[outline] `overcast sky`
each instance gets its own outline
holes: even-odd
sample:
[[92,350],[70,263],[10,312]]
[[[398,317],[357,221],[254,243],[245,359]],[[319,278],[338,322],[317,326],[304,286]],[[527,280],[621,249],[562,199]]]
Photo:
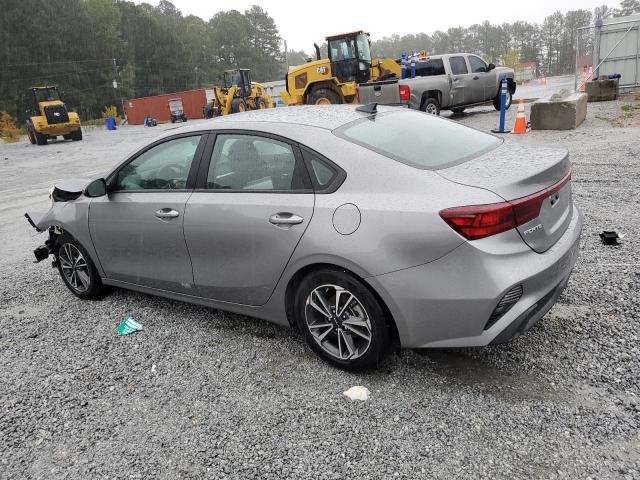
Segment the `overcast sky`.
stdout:
[[[601,0],[491,0],[423,1],[419,2],[401,1],[390,2],[374,1],[354,1],[324,0],[316,2],[307,1],[259,0],[250,1],[238,0],[231,2],[203,0],[171,0],[184,15],[193,14],[208,20],[218,11],[233,9],[243,11],[254,4],[260,5],[274,18],[282,38],[287,40],[289,49],[313,51],[313,42],[319,43],[328,35],[361,29],[369,31],[373,40],[396,33],[401,34],[424,32],[430,34],[437,30],[446,30],[451,27],[467,26],[487,20],[495,24],[523,20],[541,23],[545,17],[557,10],[565,11],[579,9],[591,10],[604,3],[617,8],[619,1],[609,2]],[[160,0],[146,0],[156,6]]]

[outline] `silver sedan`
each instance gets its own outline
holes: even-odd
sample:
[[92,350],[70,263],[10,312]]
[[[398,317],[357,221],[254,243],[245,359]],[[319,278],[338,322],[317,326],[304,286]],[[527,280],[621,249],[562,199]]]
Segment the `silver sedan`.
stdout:
[[39,231],[48,231],[48,241],[34,252],[38,261],[52,255],[62,279],[73,294],[84,299],[99,298],[106,284],[236,312],[299,328],[309,347],[330,364],[350,370],[374,368],[392,347],[448,347],[481,346],[508,341],[529,329],[551,308],[567,283],[577,257],[582,218],[571,197],[571,165],[566,151],[557,148],[525,146],[420,112],[382,107],[327,106],[272,109],[234,115],[170,130],[99,178],[60,181],[52,191],[53,206],[43,218],[31,221]]

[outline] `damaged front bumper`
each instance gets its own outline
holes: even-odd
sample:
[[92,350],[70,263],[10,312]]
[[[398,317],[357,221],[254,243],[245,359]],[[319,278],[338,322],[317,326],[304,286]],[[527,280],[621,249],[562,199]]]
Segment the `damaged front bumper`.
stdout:
[[[55,249],[57,236],[62,231],[54,227],[49,227],[49,237],[44,244],[39,246],[33,251],[35,258],[35,263],[37,263],[47,259],[50,255],[55,253]],[[38,226],[29,213],[25,213],[25,217],[31,226],[40,234],[43,230],[38,227]],[[55,267],[55,260],[53,265]]]

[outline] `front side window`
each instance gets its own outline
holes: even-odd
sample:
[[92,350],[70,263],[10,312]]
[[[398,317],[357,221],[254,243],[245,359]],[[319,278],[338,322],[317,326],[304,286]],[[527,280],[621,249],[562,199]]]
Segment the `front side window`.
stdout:
[[387,113],[379,113],[374,116],[354,121],[334,131],[339,136],[395,160],[418,168],[431,169],[438,169],[460,163],[496,147],[501,144],[501,140],[496,137],[460,124],[416,111],[401,110]]
[[302,173],[298,167],[292,147],[284,142],[260,136],[233,134],[221,134],[217,136],[207,177],[207,188],[216,190],[279,191],[301,190],[305,188]]
[[454,57],[450,57],[449,62],[450,62],[451,70],[454,75],[467,74],[468,72],[467,66],[464,57],[460,56],[456,56]]
[[191,165],[201,138],[200,134],[169,140],[157,145],[148,150],[123,167],[117,174],[114,190],[153,190],[164,189],[168,190],[185,189]]
[[359,34],[357,37],[357,41],[358,55],[360,60],[371,63],[371,55],[370,51],[369,40],[367,36],[363,34]]
[[472,55],[468,57],[472,73],[483,73],[487,72],[487,64],[480,58]]

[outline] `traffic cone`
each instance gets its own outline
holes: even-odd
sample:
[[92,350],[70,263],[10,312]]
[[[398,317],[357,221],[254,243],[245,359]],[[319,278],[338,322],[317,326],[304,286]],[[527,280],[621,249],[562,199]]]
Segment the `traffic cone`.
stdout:
[[527,133],[527,122],[525,112],[524,100],[520,98],[515,122],[512,132],[514,134],[523,134]]

